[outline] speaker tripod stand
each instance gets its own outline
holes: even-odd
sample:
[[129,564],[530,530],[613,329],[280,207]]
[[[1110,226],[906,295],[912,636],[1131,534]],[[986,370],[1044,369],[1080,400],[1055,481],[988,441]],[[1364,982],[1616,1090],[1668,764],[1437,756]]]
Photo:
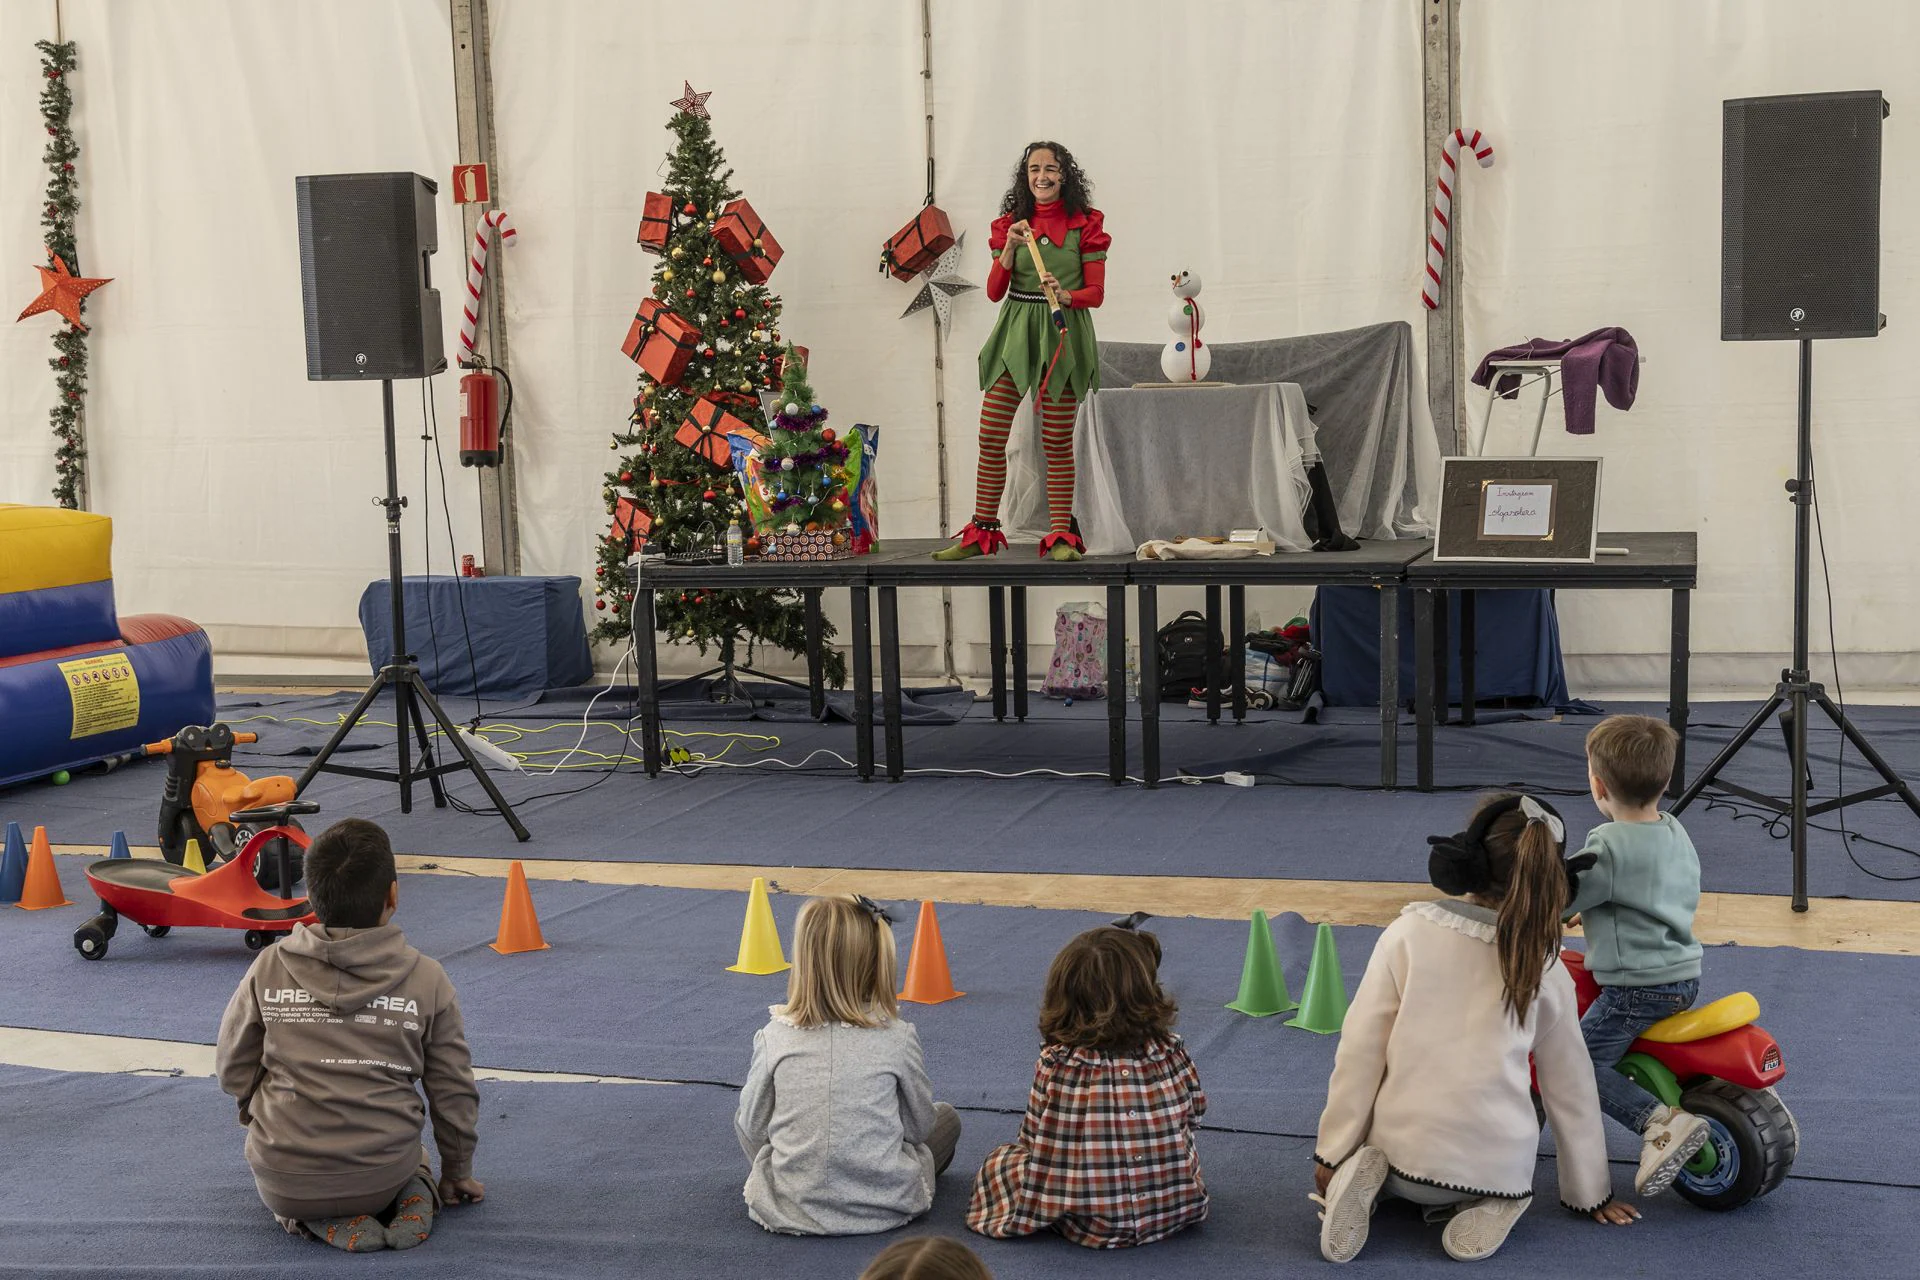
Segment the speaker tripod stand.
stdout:
[[[406,501],[398,493],[397,458],[392,380],[382,379],[387,496],[373,503],[385,509],[388,537],[392,656],[296,783],[296,795],[302,794],[320,773],[325,772],[399,783],[402,813],[411,813],[413,785],[422,780],[429,785],[436,809],[449,804],[441,776],[463,770],[471,771],[519,842],[531,837],[424,681],[413,655],[406,653],[400,520]],[[393,771],[332,763],[331,758],[383,690],[393,689],[396,718],[397,768]],[[459,760],[435,764],[423,706]],[[412,745],[417,741],[418,763],[413,760]]]
[[[1811,339],[1799,340],[1798,451],[1796,475],[1786,486],[1795,508],[1794,647],[1791,669],[1784,670],[1772,696],[1683,792],[1670,811],[1678,815],[1710,785],[1789,818],[1792,867],[1792,908],[1799,913],[1807,910],[1807,818],[1895,793],[1920,817],[1920,798],[1867,740],[1820,684],[1810,679],[1809,638],[1811,508],[1814,488],[1811,431]],[[1882,784],[1810,804],[1811,779],[1807,761],[1808,706],[1818,707],[1859,751],[1880,777]],[[1780,712],[1790,758],[1791,780],[1789,799],[1780,799],[1718,778],[1721,772],[1776,712]]]

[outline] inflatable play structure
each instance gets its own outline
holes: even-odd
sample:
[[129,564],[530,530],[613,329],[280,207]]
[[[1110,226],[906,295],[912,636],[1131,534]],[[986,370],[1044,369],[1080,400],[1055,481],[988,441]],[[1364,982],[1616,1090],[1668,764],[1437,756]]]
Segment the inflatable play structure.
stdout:
[[214,718],[211,649],[204,631],[187,620],[163,614],[117,617],[110,569],[112,521],[103,515],[61,509],[0,504],[0,787],[139,751],[143,744],[169,737],[185,725],[210,723]]

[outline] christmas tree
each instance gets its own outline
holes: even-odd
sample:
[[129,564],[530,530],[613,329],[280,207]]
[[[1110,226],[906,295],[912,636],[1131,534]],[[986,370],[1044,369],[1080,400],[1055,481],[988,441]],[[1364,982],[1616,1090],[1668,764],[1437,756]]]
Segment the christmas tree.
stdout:
[[849,503],[844,466],[850,449],[826,423],[827,413],[815,400],[801,354],[789,343],[780,361],[782,380],[769,444],[760,450],[774,527],[784,533],[831,531],[836,548],[845,548]]
[[[660,256],[651,293],[629,335],[628,354],[643,366],[629,421],[610,443],[619,460],[606,474],[603,496],[612,525],[598,547],[595,638],[618,643],[630,634],[632,601],[622,572],[628,556],[642,544],[671,556],[724,556],[727,530],[746,515],[742,490],[732,468],[725,431],[765,429],[757,392],[780,386],[774,363],[781,348],[779,299],[763,285],[779,249],[737,204],[722,150],[714,141],[704,98],[689,87],[668,127],[676,137],[664,193],[650,193],[641,240]],[[656,594],[656,623],[670,643],[691,643],[704,655],[712,646],[732,660],[737,643],[767,644],[797,656],[806,654],[805,607],[797,592],[782,590],[702,590]],[[828,648],[822,656],[827,675],[837,686],[845,681],[844,657]]]

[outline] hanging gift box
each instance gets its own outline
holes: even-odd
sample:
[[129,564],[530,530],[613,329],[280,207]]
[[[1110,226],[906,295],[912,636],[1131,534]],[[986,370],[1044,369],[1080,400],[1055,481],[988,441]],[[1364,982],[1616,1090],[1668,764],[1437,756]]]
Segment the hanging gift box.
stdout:
[[956,242],[948,215],[936,206],[928,204],[913,220],[884,243],[880,270],[889,272],[897,279],[906,280],[923,271]]
[[630,551],[636,551],[645,545],[653,523],[653,516],[632,498],[622,497],[617,499],[613,522],[613,537],[627,537]]
[[645,197],[642,217],[637,238],[644,251],[656,254],[665,254],[668,235],[671,227],[671,201],[665,194],[650,191]]
[[764,439],[747,424],[725,410],[713,396],[702,396],[693,406],[688,416],[680,425],[675,434],[675,441],[699,454],[716,467],[727,468],[731,467],[731,451],[727,438],[731,433]]
[[670,386],[678,383],[692,358],[701,337],[699,330],[677,314],[667,309],[655,299],[648,299],[642,305],[634,323],[644,331],[636,361],[657,382]]
[[736,199],[725,205],[713,231],[713,236],[748,281],[754,284],[764,284],[784,252],[746,199]]
[[621,350],[629,358],[638,363],[645,340],[652,331],[659,315],[666,309],[657,299],[649,298],[644,300],[637,312],[622,343]]

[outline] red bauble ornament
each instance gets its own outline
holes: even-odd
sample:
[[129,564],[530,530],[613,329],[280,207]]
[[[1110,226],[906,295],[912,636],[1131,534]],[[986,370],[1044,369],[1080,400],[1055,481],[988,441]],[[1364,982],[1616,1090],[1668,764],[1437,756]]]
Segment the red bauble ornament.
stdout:
[[691,216],[697,214],[697,209],[694,203],[690,201],[683,206],[682,212],[686,215]]
[[606,570],[604,564],[595,568],[596,577],[604,578]]
[[692,287],[688,287],[685,292],[685,297],[689,299],[693,298],[695,295],[695,291]]
[[62,168],[63,172],[70,173],[74,171],[74,166],[70,163],[63,163]]
[[626,484],[632,484],[634,477],[630,471],[622,471],[619,478],[621,483]]
[[703,257],[702,264],[704,266],[710,266],[713,264],[713,260],[711,256]]
[[703,491],[703,499],[710,502],[715,500],[716,496],[716,492],[711,489]]
[[732,313],[733,317],[737,319],[744,318],[746,314],[745,309],[736,307]]
[[604,611],[606,607],[605,600],[595,600],[595,609],[599,611]]
[[828,443],[832,443],[836,437],[834,429],[829,427],[824,427],[820,432],[823,442]]

